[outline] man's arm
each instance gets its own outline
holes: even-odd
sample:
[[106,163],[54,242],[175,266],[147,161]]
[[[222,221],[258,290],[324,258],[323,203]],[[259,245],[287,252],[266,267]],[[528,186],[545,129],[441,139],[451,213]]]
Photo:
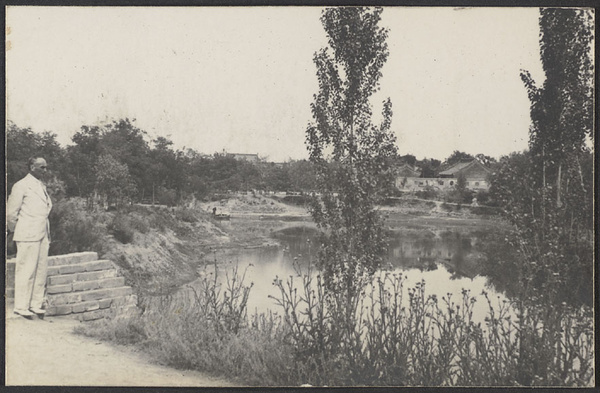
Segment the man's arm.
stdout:
[[25,189],[21,184],[18,183],[13,186],[12,191],[9,197],[6,208],[6,219],[7,229],[12,232],[14,232],[18,217],[18,214],[21,208],[24,197]]

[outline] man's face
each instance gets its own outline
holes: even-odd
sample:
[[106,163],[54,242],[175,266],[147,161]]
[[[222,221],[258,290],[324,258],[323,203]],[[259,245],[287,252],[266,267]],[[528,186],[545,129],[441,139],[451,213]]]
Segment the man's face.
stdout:
[[42,158],[37,158],[31,166],[30,173],[39,180],[44,180],[47,174],[47,165],[46,161]]

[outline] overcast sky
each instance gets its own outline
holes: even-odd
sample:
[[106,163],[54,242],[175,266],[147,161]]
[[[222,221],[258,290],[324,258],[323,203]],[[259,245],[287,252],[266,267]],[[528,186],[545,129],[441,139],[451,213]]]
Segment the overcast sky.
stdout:
[[[169,136],[178,148],[189,147],[206,154],[224,150],[234,153],[256,153],[273,161],[306,158],[305,129],[311,119],[310,104],[317,87],[313,54],[327,43],[319,18],[322,9],[313,7],[240,7],[192,8],[38,7],[10,6],[6,12],[7,40],[6,68],[7,118],[18,126],[57,133],[60,144],[66,145],[82,125],[93,125],[127,117],[152,137]],[[392,127],[398,137],[399,153],[444,160],[455,150],[498,156],[527,148],[529,120],[529,102],[518,72],[526,68],[540,84],[544,79],[539,57],[538,8],[477,8],[473,9],[385,7],[381,25],[390,28],[388,42],[390,54],[381,78],[381,90],[373,100],[375,113],[379,113],[383,99],[391,97],[394,113]]]

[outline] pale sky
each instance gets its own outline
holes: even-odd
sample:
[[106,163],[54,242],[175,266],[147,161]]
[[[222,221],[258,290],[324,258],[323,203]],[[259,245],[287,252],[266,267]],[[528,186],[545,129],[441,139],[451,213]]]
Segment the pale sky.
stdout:
[[[7,37],[6,71],[7,119],[22,127],[30,127],[36,132],[53,131],[64,146],[82,125],[94,125],[127,117],[152,138],[160,135],[170,137],[177,148],[192,148],[206,154],[224,150],[233,153],[256,153],[273,161],[307,158],[304,130],[311,119],[310,104],[318,88],[312,55],[327,43],[320,19],[321,7],[43,7],[9,6],[6,13]],[[391,97],[394,113],[392,127],[397,136],[399,153],[444,160],[455,150],[497,156],[527,148],[530,103],[518,72],[527,68],[539,84],[544,78],[539,56],[538,8],[479,8],[465,9],[418,7],[384,7],[382,26],[390,28],[388,42],[390,55],[382,71],[381,90],[373,99],[375,114],[379,113],[383,99]]]

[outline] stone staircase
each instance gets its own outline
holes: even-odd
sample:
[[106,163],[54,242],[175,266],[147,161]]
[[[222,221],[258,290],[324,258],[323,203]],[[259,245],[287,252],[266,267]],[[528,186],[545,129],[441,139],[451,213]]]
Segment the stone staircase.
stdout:
[[[137,300],[131,287],[125,285],[125,278],[120,275],[115,265],[110,260],[99,260],[96,252],[81,252],[78,253],[48,257],[47,300],[47,316],[53,316],[62,315],[71,316],[83,321],[93,320],[107,317],[111,318],[119,314],[135,311]],[[7,260],[6,297],[14,297],[14,260]]]

